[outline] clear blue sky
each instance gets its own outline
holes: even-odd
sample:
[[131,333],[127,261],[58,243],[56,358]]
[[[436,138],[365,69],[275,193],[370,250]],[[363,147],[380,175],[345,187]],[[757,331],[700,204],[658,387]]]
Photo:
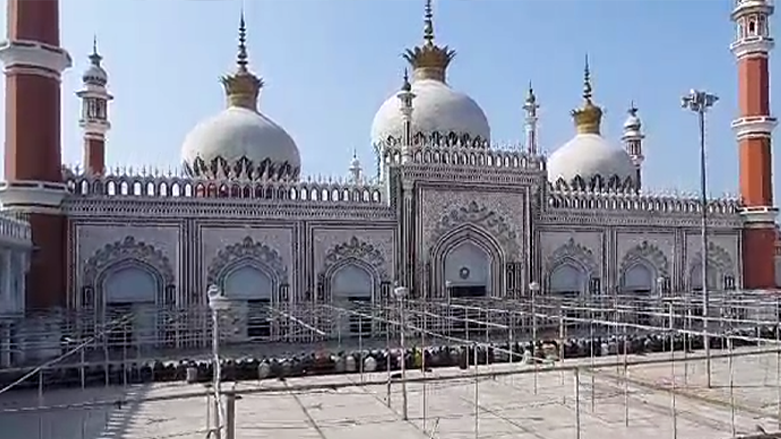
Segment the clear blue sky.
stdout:
[[[737,192],[737,146],[729,125],[736,112],[736,63],[728,48],[735,31],[729,17],[732,0],[440,0],[435,2],[437,40],[459,51],[449,71],[450,85],[471,95],[487,112],[495,142],[520,142],[523,137],[522,104],[528,81],[532,80],[542,106],[540,128],[541,148],[550,152],[570,138],[574,131],[568,111],[580,104],[584,52],[591,56],[596,101],[607,110],[603,133],[617,143],[628,104],[633,100],[640,109],[647,133],[645,182],[653,188],[698,189],[697,117],[680,109],[680,96],[692,87],[704,88],[722,97],[708,119],[709,159],[712,193]],[[178,166],[181,140],[198,121],[222,110],[225,100],[217,77],[232,70],[241,0],[61,0],[63,44],[74,57],[74,67],[65,74],[63,132],[65,163],[81,162],[81,136],[77,123],[80,105],[75,96],[95,33],[110,76],[110,88],[116,98],[111,107],[112,126],[107,151],[109,164]],[[404,63],[399,53],[421,41],[423,0],[249,0],[245,3],[252,68],[267,81],[261,99],[261,110],[286,128],[299,144],[306,174],[344,174],[354,148],[369,169],[373,162],[368,133],[376,109],[399,85]],[[778,68],[778,52],[771,67]],[[772,101],[780,102],[777,90]]]

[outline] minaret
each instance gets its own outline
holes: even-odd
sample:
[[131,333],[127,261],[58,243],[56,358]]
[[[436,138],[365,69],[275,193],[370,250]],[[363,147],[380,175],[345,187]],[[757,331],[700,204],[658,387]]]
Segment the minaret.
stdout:
[[640,190],[642,182],[642,165],[644,161],[644,157],[642,147],[643,140],[645,136],[642,132],[642,123],[640,119],[637,115],[638,110],[633,102],[628,110],[628,116],[623,126],[623,131],[622,140],[626,151],[629,155],[635,167],[637,188]]
[[412,134],[412,123],[413,101],[416,96],[412,91],[412,87],[409,81],[408,71],[405,69],[401,90],[396,95],[400,102],[400,110],[402,114],[402,119],[404,131],[402,149],[402,163],[407,163],[411,158]]
[[107,90],[108,74],[101,65],[102,58],[97,51],[97,41],[96,38],[93,42],[93,51],[89,57],[90,65],[82,77],[83,88],[75,94],[82,100],[82,113],[79,124],[83,131],[84,145],[84,163],[86,172],[97,175],[103,174],[105,170],[105,136],[111,127],[108,116],[108,103],[114,98]]
[[67,262],[65,247],[66,235],[66,222],[61,209],[61,203],[67,192],[63,180],[61,152],[61,73],[72,65],[69,53],[60,47],[59,18],[59,0],[7,0],[7,40],[0,44],[0,60],[4,64],[6,117],[5,136],[5,184],[0,187],[0,201],[5,208],[28,214],[32,229],[33,249],[28,276],[26,302],[27,308],[51,308],[65,305],[67,296],[65,269]]
[[740,170],[740,189],[743,206],[744,229],[743,234],[743,287],[749,289],[775,288],[775,223],[777,212],[773,202],[773,191],[771,134],[777,122],[770,112],[770,87],[769,54],[775,43],[770,33],[769,24],[774,8],[770,0],[737,0],[731,18],[737,24],[736,40],[729,46],[737,59],[738,69],[738,86],[739,116],[732,124],[738,141]]
[[526,152],[531,155],[535,155],[538,153],[537,142],[537,124],[538,120],[537,111],[540,107],[537,103],[537,99],[530,81],[526,99],[523,107],[522,107],[526,114],[525,119],[526,141]]
[[357,152],[354,151],[352,159],[350,163],[350,167],[348,168],[350,175],[351,183],[355,184],[359,184],[363,183],[363,176],[362,167],[360,161],[357,156]]
[[426,0],[424,20],[424,32],[422,44],[406,51],[403,56],[410,64],[413,69],[413,81],[421,79],[430,79],[442,82],[446,82],[446,70],[452,60],[455,56],[456,52],[447,46],[438,46],[435,41],[432,0]]

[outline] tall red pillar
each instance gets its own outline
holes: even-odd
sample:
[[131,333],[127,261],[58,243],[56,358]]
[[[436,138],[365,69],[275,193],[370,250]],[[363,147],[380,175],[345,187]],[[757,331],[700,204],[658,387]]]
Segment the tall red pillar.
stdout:
[[53,308],[66,305],[66,222],[60,207],[67,192],[63,183],[61,157],[61,73],[71,66],[71,57],[60,47],[59,24],[59,0],[7,0],[7,40],[0,44],[0,60],[3,64],[6,78],[5,97],[6,101],[5,182],[0,185],[0,201],[4,207],[27,214],[31,224],[34,247],[31,257],[27,281],[26,304],[27,309]]
[[740,114],[732,124],[738,141],[740,170],[740,191],[744,207],[742,212],[744,220],[743,241],[743,286],[747,289],[767,289],[775,287],[775,243],[776,239],[775,222],[778,211],[773,202],[772,157],[771,136],[777,122],[770,112],[770,88],[769,55],[775,43],[770,33],[769,20],[774,11],[771,0],[736,0],[732,18],[736,25],[736,38],[730,49],[737,58],[739,89],[738,95]]

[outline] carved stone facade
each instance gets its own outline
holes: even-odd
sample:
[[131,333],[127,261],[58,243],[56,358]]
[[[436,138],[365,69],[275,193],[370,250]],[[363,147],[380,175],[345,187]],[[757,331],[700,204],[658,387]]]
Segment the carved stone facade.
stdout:
[[[182,309],[205,306],[208,286],[215,285],[245,301],[266,300],[283,307],[304,303],[329,303],[347,295],[385,301],[394,285],[408,286],[415,297],[471,296],[519,297],[530,293],[530,283],[539,282],[542,294],[602,294],[617,291],[682,291],[697,285],[691,274],[699,262],[699,206],[694,199],[612,192],[571,192],[556,189],[548,183],[543,159],[516,152],[477,149],[451,150],[419,143],[410,161],[402,164],[392,145],[384,150],[383,181],[373,185],[278,181],[234,180],[219,181],[145,176],[73,176],[69,184],[73,190],[65,205],[70,224],[71,307],[97,306],[106,300],[105,277],[120,269],[139,268],[155,274],[158,304]],[[735,201],[721,199],[710,204],[710,268],[719,288],[740,287],[740,234],[742,226]],[[133,187],[156,187],[154,192],[132,192],[136,196],[116,195],[105,191],[111,185],[131,191]],[[214,186],[214,195],[198,190]]]

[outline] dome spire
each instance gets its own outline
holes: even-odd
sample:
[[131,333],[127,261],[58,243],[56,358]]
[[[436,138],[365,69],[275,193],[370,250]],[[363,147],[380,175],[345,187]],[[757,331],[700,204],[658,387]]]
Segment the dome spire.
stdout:
[[425,44],[432,46],[434,45],[434,34],[433,13],[432,0],[426,0],[424,20],[424,40]]
[[246,71],[248,63],[248,57],[246,45],[246,27],[244,11],[242,6],[240,17],[239,32],[239,41],[237,59],[237,65],[239,71]]
[[433,11],[432,0],[426,0],[425,7],[424,21],[423,44],[406,50],[403,56],[410,64],[413,69],[413,79],[430,79],[437,80],[442,82],[446,82],[446,69],[455,56],[456,52],[447,46],[438,46],[435,42]]
[[575,123],[578,134],[600,134],[600,126],[603,113],[601,108],[593,103],[593,89],[591,79],[591,74],[588,54],[586,54],[585,60],[583,94],[584,103],[582,108],[573,110],[571,113]]
[[247,49],[247,31],[243,7],[242,7],[240,18],[238,33],[237,71],[233,74],[224,76],[220,79],[226,92],[227,104],[230,107],[236,107],[245,108],[253,111],[257,111],[257,102],[260,91],[263,85],[262,79],[251,73],[248,67],[249,63]]

